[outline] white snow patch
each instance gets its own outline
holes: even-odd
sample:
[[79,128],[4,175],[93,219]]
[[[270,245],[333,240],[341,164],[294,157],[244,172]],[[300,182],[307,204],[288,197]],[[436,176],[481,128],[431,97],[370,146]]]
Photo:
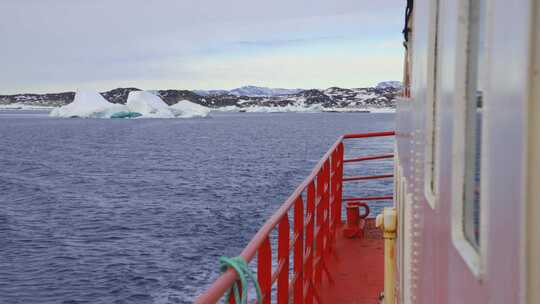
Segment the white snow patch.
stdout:
[[186,100],[182,100],[175,104],[170,106],[170,109],[173,113],[175,117],[185,118],[202,117],[207,117],[210,112],[209,108]]
[[110,103],[97,92],[93,91],[86,91],[78,90],[73,101],[66,105],[52,110],[49,115],[55,117],[70,117],[93,118],[109,118],[116,113],[121,112],[126,112],[128,111],[127,107],[123,105]]

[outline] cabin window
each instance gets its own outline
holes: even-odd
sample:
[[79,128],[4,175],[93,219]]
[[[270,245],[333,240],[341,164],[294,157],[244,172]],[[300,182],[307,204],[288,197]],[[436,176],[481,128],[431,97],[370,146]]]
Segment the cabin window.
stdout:
[[481,73],[485,56],[484,52],[485,34],[485,0],[470,0],[469,17],[469,30],[467,42],[467,78],[465,113],[465,156],[464,184],[463,199],[464,203],[463,212],[463,222],[465,238],[477,249],[480,247],[480,219],[481,177],[482,127],[482,110],[484,102],[483,96],[484,96],[483,84]]
[[467,22],[459,24],[456,72],[463,81],[456,82],[455,116],[452,143],[453,141],[452,196],[452,238],[454,244],[473,273],[480,279],[485,248],[482,238],[481,221],[484,206],[486,202],[482,188],[482,161],[484,136],[483,123],[484,119],[482,109],[490,103],[485,97],[486,53],[486,0],[468,0],[466,8]]
[[437,168],[438,142],[438,100],[437,91],[438,69],[438,51],[439,39],[438,35],[439,23],[439,6],[440,0],[431,1],[430,14],[430,20],[429,51],[427,70],[428,79],[427,83],[426,106],[426,148],[425,155],[426,159],[425,170],[425,192],[428,203],[434,208],[437,194],[437,178],[438,172]]

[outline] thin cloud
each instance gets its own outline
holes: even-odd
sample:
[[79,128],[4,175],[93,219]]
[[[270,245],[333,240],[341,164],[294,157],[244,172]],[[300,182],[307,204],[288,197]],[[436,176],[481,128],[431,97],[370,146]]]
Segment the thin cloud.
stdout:
[[[63,91],[92,86],[99,90],[129,84],[133,86],[157,88],[198,88],[227,87],[256,82],[270,86],[305,87],[327,83],[336,84],[336,79],[355,79],[360,72],[376,83],[378,72],[371,66],[354,70],[342,64],[338,75],[311,75],[301,71],[307,67],[296,60],[285,61],[288,52],[290,57],[317,57],[320,62],[312,62],[314,69],[329,69],[323,62],[335,62],[334,58],[338,53],[344,61],[357,62],[358,56],[367,57],[380,53],[381,45],[396,46],[397,51],[385,52],[387,62],[401,59],[400,33],[402,18],[402,1],[338,0],[334,1],[308,0],[289,1],[285,0],[263,1],[239,0],[223,1],[201,0],[166,0],[154,1],[132,0],[96,0],[92,1],[70,0],[26,1],[4,0],[0,4],[4,16],[0,20],[0,37],[2,44],[0,51],[0,94],[34,91]],[[285,64],[287,72],[301,77],[289,85],[278,78]],[[247,68],[255,71],[260,68],[253,64],[264,65],[264,73],[244,73]],[[401,75],[383,75],[398,80]],[[342,86],[350,85],[351,81],[343,81]],[[253,62],[249,66],[241,62]],[[263,60],[270,60],[268,66]]]

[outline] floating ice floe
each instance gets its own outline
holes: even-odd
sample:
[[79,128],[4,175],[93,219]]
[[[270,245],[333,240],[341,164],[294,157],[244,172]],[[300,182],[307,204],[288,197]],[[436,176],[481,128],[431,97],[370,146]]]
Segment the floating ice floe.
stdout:
[[153,118],[174,118],[175,116],[173,112],[165,102],[159,97],[149,92],[143,91],[133,91],[129,93],[126,105],[130,112],[135,112],[140,114],[144,117]]
[[175,104],[170,106],[170,109],[176,117],[183,118],[206,117],[208,116],[211,110],[207,107],[185,100],[182,100]]
[[30,105],[22,103],[14,103],[12,104],[0,104],[0,110],[50,110],[55,108],[52,106],[31,105]]
[[244,112],[259,113],[275,113],[298,112],[302,112],[311,113],[322,112],[323,108],[320,104],[315,104],[310,106],[298,105],[274,106],[252,106],[240,109],[240,111]]
[[250,106],[246,107],[230,106],[222,107],[215,109],[215,111],[224,112],[238,112],[261,113],[284,113],[288,112],[303,113],[338,112],[343,113],[395,113],[395,108],[373,108],[351,107],[340,107],[326,108],[319,104],[314,104],[307,106],[304,104],[291,104],[293,105],[281,106]]
[[241,108],[235,105],[230,105],[232,106],[225,106],[212,109],[212,111],[221,112],[240,112]]
[[396,109],[394,108],[368,108],[367,110],[371,111],[369,112],[372,113],[395,113],[396,111]]
[[129,110],[125,105],[110,103],[97,92],[79,90],[76,94],[74,100],[69,104],[52,110],[49,115],[55,117],[70,117],[93,118],[110,118],[117,113],[124,112],[128,114]]

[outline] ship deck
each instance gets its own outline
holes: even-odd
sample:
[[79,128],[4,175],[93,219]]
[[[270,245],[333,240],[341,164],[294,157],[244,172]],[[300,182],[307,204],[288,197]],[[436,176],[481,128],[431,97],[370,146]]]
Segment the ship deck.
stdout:
[[357,238],[352,239],[344,238],[340,230],[336,241],[334,254],[327,259],[328,267],[334,281],[334,285],[325,279],[320,289],[321,303],[329,303],[346,304],[350,303],[361,304],[379,304],[379,294],[383,291],[384,283],[384,244],[381,231],[375,227],[374,220],[370,219],[367,223],[365,230],[365,237],[361,239]]

